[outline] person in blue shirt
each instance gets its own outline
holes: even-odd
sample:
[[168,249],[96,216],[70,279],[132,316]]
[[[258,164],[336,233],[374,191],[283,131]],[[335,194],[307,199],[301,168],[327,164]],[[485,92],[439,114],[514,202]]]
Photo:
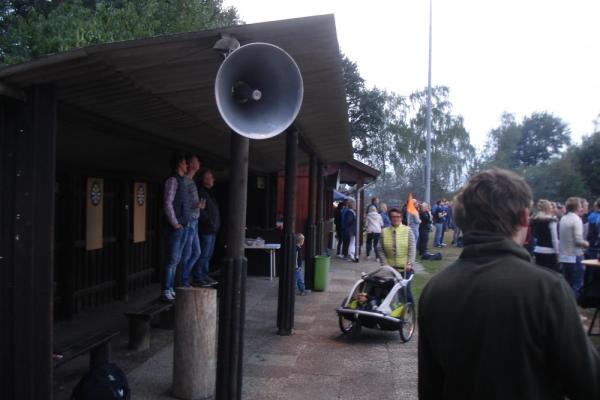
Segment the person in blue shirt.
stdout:
[[389,216],[387,212],[387,204],[385,203],[380,203],[380,214],[382,217],[384,225],[383,226],[384,228],[387,227],[391,226],[391,222]]
[[445,245],[442,240],[443,236],[444,225],[446,221],[447,212],[443,205],[442,200],[438,200],[434,206],[432,210],[433,222],[435,227],[434,247],[444,247]]

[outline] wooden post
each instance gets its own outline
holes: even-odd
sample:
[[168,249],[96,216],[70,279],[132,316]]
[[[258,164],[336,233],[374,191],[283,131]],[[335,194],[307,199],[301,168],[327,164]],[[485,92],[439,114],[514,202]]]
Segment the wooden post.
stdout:
[[306,246],[305,259],[305,280],[306,288],[312,290],[314,285],[314,275],[315,271],[314,258],[316,254],[317,236],[317,229],[316,225],[317,213],[317,174],[318,162],[315,154],[311,154],[310,158],[309,173],[308,213]]
[[52,399],[52,342],[53,268],[54,231],[56,106],[55,93],[52,85],[38,85],[29,90],[26,103],[0,98],[2,117],[0,121],[1,153],[1,185],[0,222],[2,235],[0,239],[0,353],[4,370],[0,378],[2,397],[27,400],[32,399]]
[[229,193],[227,227],[227,244],[226,255],[221,270],[221,281],[219,289],[220,302],[219,307],[219,330],[216,397],[220,400],[241,400],[242,389],[245,305],[245,288],[247,269],[247,260],[244,255],[245,228],[247,199],[249,139],[232,132],[231,137],[231,172],[229,180]]
[[75,297],[76,285],[76,275],[77,273],[75,263],[75,243],[77,239],[77,231],[79,219],[78,211],[80,210],[79,202],[81,202],[80,189],[79,185],[77,184],[79,177],[69,172],[67,179],[65,198],[67,203],[66,220],[66,230],[67,230],[65,242],[66,251],[65,280],[65,286],[64,311],[66,319],[71,319],[76,311]]
[[119,294],[119,298],[123,301],[128,301],[128,280],[130,253],[130,247],[133,241],[130,240],[132,200],[131,182],[128,179],[121,183],[120,194],[118,197],[118,203],[120,207],[119,222],[119,231],[117,235],[119,242],[118,248],[119,250],[119,265],[117,277],[117,283]]
[[175,306],[174,356],[173,361],[173,386],[172,390],[174,397],[187,400],[204,399],[213,399],[215,390],[216,370],[216,329],[217,319],[216,306],[217,298],[215,289],[197,288],[176,288],[177,299]]
[[296,252],[295,229],[296,203],[297,162],[298,132],[295,127],[291,127],[286,133],[285,187],[284,190],[284,227],[283,260],[280,270],[278,304],[278,316],[277,320],[278,334],[284,336],[292,334],[294,323],[295,293],[295,264]]
[[316,252],[319,256],[324,254],[324,220],[323,222],[324,208],[324,164],[318,161],[317,172],[317,222],[317,241]]

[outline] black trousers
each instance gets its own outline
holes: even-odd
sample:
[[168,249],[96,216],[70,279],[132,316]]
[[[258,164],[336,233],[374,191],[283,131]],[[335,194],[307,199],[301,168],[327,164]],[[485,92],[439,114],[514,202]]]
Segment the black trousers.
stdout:
[[427,248],[429,236],[429,230],[421,230],[420,228],[419,232],[419,236],[417,244],[417,251],[420,256],[425,255],[423,254],[427,253]]
[[535,259],[536,264],[550,269],[555,271],[561,273],[560,265],[558,262],[558,254],[552,254],[534,253]]

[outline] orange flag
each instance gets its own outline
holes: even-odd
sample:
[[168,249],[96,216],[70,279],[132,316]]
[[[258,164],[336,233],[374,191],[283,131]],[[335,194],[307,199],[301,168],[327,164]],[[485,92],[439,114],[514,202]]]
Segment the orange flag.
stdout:
[[414,215],[418,215],[418,212],[415,207],[413,201],[412,193],[409,193],[408,199],[407,202],[407,212]]

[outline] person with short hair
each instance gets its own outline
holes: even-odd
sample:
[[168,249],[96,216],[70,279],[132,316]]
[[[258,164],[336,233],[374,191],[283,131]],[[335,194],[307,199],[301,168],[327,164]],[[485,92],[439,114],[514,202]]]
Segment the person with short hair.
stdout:
[[443,236],[444,226],[446,222],[446,218],[447,214],[443,200],[438,200],[434,206],[432,210],[433,222],[435,226],[435,231],[434,242],[433,246],[440,248],[446,246],[443,242]]
[[565,203],[565,207],[567,214],[562,217],[559,227],[559,261],[561,264],[563,274],[566,280],[570,285],[576,298],[579,298],[579,291],[583,285],[584,273],[583,259],[584,249],[589,247],[589,243],[584,239],[583,232],[583,224],[580,216],[581,210],[581,202],[579,198],[575,197],[570,197]]
[[302,246],[304,245],[305,237],[301,232],[296,235],[296,255],[295,276],[296,284],[298,288],[297,294],[300,296],[305,296],[306,292],[305,283],[302,274],[302,268],[303,264],[302,255]]
[[200,173],[199,182],[200,184],[198,190],[199,199],[203,202],[205,207],[200,215],[198,226],[200,246],[202,251],[193,272],[193,286],[212,286],[217,284],[218,282],[209,276],[209,268],[211,259],[213,255],[217,234],[220,228],[221,221],[219,205],[213,193],[212,189],[214,185],[214,178],[212,170],[208,169]]
[[530,255],[523,246],[527,233],[529,212],[532,202],[531,190],[523,178],[508,170],[491,169],[472,176],[459,191],[454,202],[455,223],[463,230],[464,249],[457,260],[431,278],[423,290],[418,307],[419,334],[418,365],[418,390],[420,399],[503,399],[556,399],[587,400],[600,398],[600,356],[586,335],[578,315],[575,300],[569,287],[560,275],[531,263]]
[[351,261],[356,261],[355,256],[355,245],[357,224],[356,207],[356,203],[354,199],[348,199],[347,202],[346,209],[343,215],[343,251],[344,259]]
[[198,232],[198,220],[202,209],[205,209],[205,200],[201,201],[199,199],[197,186],[194,181],[194,176],[200,168],[201,164],[200,160],[197,155],[191,154],[186,154],[186,161],[189,169],[183,178],[184,189],[188,192],[192,199],[192,207],[190,215],[190,220],[185,229],[185,236],[181,262],[183,267],[181,275],[181,287],[188,287],[190,275],[201,254],[201,250]]
[[387,227],[391,226],[391,222],[389,218],[388,212],[388,208],[386,203],[380,203],[380,214],[382,218],[384,224],[384,228]]
[[[397,208],[391,208],[388,212],[391,222],[391,226],[383,229],[382,232],[378,252],[380,256],[380,264],[390,266],[402,273],[405,279],[409,279],[414,273],[413,267],[416,256],[416,242],[414,237],[410,228],[402,224],[402,212]],[[409,282],[406,288],[407,301],[414,304],[414,301],[411,288],[411,282]]]
[[419,215],[421,222],[419,226],[419,234],[417,242],[417,250],[418,254],[422,257],[428,253],[428,244],[429,234],[431,230],[432,220],[432,215],[430,209],[430,205],[426,202],[420,203],[419,211]]
[[586,252],[586,257],[590,259],[598,258],[600,254],[600,199],[599,197],[594,203],[594,208],[592,212],[588,215],[588,233],[586,239],[589,243],[589,247]]
[[342,253],[343,243],[343,215],[345,211],[346,204],[345,201],[340,201],[337,206],[334,212],[334,221],[336,233],[337,245],[337,253],[336,251],[337,256],[341,258],[343,257]]
[[184,248],[186,227],[190,221],[193,205],[193,200],[190,194],[186,189],[183,181],[188,169],[186,158],[183,153],[174,153],[170,159],[171,175],[165,182],[165,186],[163,202],[164,212],[167,223],[166,225],[167,257],[164,269],[164,275],[161,300],[167,302],[171,302],[175,300],[175,291],[173,289],[177,266],[181,260],[182,254]]

